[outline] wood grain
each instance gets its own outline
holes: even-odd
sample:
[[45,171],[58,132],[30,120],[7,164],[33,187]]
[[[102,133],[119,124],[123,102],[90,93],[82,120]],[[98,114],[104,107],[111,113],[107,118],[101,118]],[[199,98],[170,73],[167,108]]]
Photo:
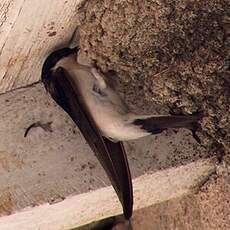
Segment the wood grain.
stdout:
[[43,61],[49,52],[58,46],[68,45],[69,42],[77,26],[76,17],[76,8],[82,0],[55,1],[57,0],[1,0],[0,5],[0,94],[10,90],[36,82],[40,79],[40,72]]

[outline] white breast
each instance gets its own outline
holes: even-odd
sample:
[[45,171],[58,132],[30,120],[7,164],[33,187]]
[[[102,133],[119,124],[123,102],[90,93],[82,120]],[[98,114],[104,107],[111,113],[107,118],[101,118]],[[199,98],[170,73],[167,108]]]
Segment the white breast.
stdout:
[[101,131],[104,136],[111,138],[115,140],[127,140],[136,139],[150,134],[136,126],[131,125],[131,121],[129,118],[129,111],[125,104],[119,96],[114,90],[107,86],[103,84],[103,87],[101,89],[103,92],[103,96],[93,90],[94,84],[102,85],[98,81],[102,80],[102,77],[93,71],[91,67],[84,66],[80,65],[75,62],[71,63],[65,63],[65,68],[67,69],[75,83],[77,84],[83,99],[97,126]]

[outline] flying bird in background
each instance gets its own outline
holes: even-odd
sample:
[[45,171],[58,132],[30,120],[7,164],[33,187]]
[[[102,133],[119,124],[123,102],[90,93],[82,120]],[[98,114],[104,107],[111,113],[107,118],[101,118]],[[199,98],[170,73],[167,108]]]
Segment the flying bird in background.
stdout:
[[168,128],[187,128],[193,131],[194,136],[198,126],[198,120],[202,117],[199,114],[193,115],[178,116],[174,115],[138,115],[131,111],[109,82],[108,78],[93,66],[80,63],[78,60],[78,55],[79,47],[74,48],[65,48],[55,51],[48,56],[44,63],[42,71],[42,80],[46,89],[59,106],[63,108],[77,125],[106,172],[114,188],[123,207],[123,212],[126,219],[130,219],[132,215],[133,205],[133,193],[131,175],[125,150],[121,141],[126,141],[140,138],[146,136],[159,133]]

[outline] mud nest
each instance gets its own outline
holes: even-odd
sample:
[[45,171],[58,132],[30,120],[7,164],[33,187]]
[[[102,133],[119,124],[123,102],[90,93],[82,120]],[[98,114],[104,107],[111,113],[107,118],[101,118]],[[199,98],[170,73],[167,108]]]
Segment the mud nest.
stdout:
[[230,0],[206,0],[202,1],[188,0],[153,0],[149,1],[135,0],[92,0],[86,2],[78,9],[81,47],[87,54],[90,59],[95,62],[104,71],[115,70],[118,74],[120,80],[126,88],[126,92],[133,92],[137,97],[137,101],[141,99],[168,108],[168,111],[185,114],[202,111],[206,114],[201,123],[201,131],[199,135],[204,145],[212,150],[216,149],[220,153],[229,153],[230,147],[230,127],[229,122],[230,112],[229,108],[230,100]]

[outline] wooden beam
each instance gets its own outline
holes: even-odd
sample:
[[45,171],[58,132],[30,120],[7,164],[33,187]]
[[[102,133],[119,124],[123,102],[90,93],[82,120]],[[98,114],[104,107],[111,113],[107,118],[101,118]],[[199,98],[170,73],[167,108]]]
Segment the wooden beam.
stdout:
[[76,8],[83,0],[54,1],[56,0],[1,0],[0,7],[0,94],[10,90],[36,82],[40,79],[40,74],[42,63],[49,52],[58,46],[68,45],[69,42],[77,26],[76,12]]
[[[37,229],[44,230],[66,230],[114,215],[121,214],[121,206],[112,187],[110,186],[91,192],[82,194],[68,198],[61,202],[51,205],[47,204],[32,208],[7,216],[0,218],[0,229],[9,230],[21,229],[26,230],[33,230]],[[206,161],[195,162],[188,165],[161,171],[153,174],[144,175],[138,178],[133,181],[134,187],[134,209],[139,209],[145,207],[178,197],[189,193],[195,187],[207,180],[208,176],[215,171],[215,165],[210,161],[206,160]]]

